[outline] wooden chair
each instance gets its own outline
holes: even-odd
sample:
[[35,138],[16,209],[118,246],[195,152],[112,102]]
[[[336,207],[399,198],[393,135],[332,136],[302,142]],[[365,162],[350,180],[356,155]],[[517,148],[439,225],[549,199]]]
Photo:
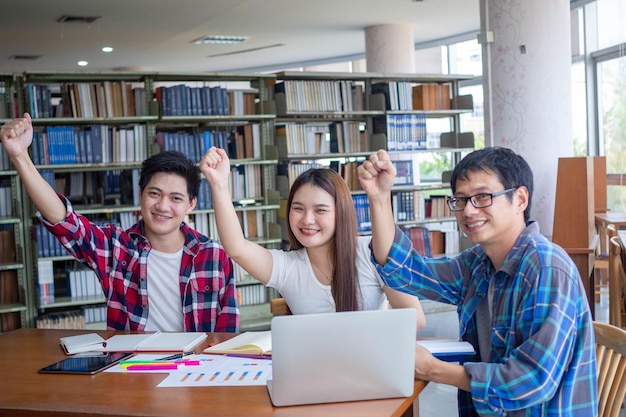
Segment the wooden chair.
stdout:
[[598,379],[598,387],[599,417],[618,417],[626,395],[626,330],[605,323],[593,322],[595,335]]
[[274,315],[291,315],[291,312],[287,304],[284,299],[285,298],[274,298],[270,300],[270,312]]
[[618,236],[612,236],[609,241],[609,323],[617,327],[622,328],[626,328],[626,308],[625,304],[626,292],[626,274],[624,268],[624,257],[626,253]]
[[[608,294],[609,258],[608,250],[604,253],[600,247],[604,245],[599,245],[596,254],[594,267],[596,272],[595,277],[595,299],[596,303],[600,302],[601,294]],[[606,236],[610,241],[610,237],[617,236],[617,227],[613,224],[609,224],[606,228]]]

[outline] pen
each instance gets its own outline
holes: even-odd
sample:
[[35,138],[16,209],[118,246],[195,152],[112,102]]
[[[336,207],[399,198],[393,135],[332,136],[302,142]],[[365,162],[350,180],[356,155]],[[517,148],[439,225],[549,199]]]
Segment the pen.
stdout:
[[129,365],[124,368],[128,371],[138,371],[159,370],[175,370],[179,369],[179,365],[175,364],[137,364],[133,365]]
[[232,357],[247,358],[252,359],[271,360],[272,358],[271,356],[265,355],[242,354],[229,353],[228,353],[224,356]]
[[146,361],[138,360],[130,360],[126,361],[121,361],[119,365],[123,368],[133,365],[174,365],[193,366],[197,366],[201,364],[201,360],[192,360],[170,361],[166,361],[144,360]]
[[196,352],[190,351],[188,352],[184,352],[161,358],[155,360],[159,361],[163,361],[179,359],[184,358],[182,357],[192,355]]

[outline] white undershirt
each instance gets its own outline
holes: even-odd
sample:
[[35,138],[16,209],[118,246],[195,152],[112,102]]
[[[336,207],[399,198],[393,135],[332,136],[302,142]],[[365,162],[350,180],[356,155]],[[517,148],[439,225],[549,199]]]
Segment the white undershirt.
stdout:
[[147,261],[147,280],[149,312],[145,331],[184,331],[183,314],[180,295],[179,278],[182,256],[182,248],[174,253],[166,253],[151,249]]

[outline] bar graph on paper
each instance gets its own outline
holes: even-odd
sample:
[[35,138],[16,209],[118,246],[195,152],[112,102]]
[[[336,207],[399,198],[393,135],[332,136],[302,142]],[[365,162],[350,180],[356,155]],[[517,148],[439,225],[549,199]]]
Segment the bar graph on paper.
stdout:
[[267,380],[271,378],[272,373],[271,360],[261,360],[244,358],[230,357],[219,355],[193,355],[201,359],[212,359],[202,361],[202,365],[170,372],[168,376],[157,386],[160,387],[229,386],[266,385]]

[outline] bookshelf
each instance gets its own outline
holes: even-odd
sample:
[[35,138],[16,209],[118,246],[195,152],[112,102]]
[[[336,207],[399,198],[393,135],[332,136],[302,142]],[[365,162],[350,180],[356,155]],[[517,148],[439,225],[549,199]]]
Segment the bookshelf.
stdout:
[[[275,138],[279,161],[277,182],[280,198],[285,199],[291,184],[298,174],[311,167],[328,166],[340,172],[352,190],[361,233],[367,234],[370,230],[366,196],[360,189],[356,175],[356,167],[377,149],[387,149],[398,168],[398,182],[392,191],[392,196],[396,223],[404,229],[419,227],[447,233],[448,245],[437,251],[441,253],[457,253],[460,238],[454,217],[448,212],[444,197],[449,196],[449,183],[444,172],[421,172],[420,167],[438,160],[449,170],[474,147],[473,133],[460,132],[460,116],[473,110],[473,97],[459,95],[459,82],[473,77],[461,75],[301,72],[290,71],[276,74],[276,84],[273,91],[276,104]],[[279,213],[279,221],[286,239],[286,214],[282,209]]]
[[[12,167],[4,149],[0,144],[0,333],[28,326],[34,313],[31,300],[31,286],[27,279],[24,230],[21,219],[22,208],[21,185],[17,173]],[[0,74],[0,124],[14,116],[14,102],[16,95],[15,77],[10,74]]]
[[[221,74],[216,73],[72,72],[25,72],[19,76],[20,110],[31,112],[38,142],[31,147],[36,164],[58,191],[69,197],[77,211],[95,221],[116,221],[126,228],[138,220],[137,181],[141,162],[147,157],[166,149],[179,150],[198,162],[211,144],[227,148],[232,155],[234,204],[250,238],[270,247],[280,245],[280,235],[275,213],[279,206],[275,190],[275,169],[277,158],[272,142],[270,126],[275,117],[269,102],[268,87],[273,79],[271,75]],[[33,320],[40,322],[48,315],[63,314],[77,310],[85,316],[95,316],[95,323],[85,323],[87,328],[103,328],[105,301],[86,275],[87,271],[63,252],[53,252],[55,242],[42,232],[34,215],[34,207],[30,206],[21,220],[36,238],[29,248],[28,265],[34,278],[34,287],[39,295],[33,305],[37,313]],[[243,330],[269,324],[269,300],[274,294],[236,267]],[[187,220],[200,232],[218,240],[208,183],[203,179],[197,206]],[[62,148],[53,136],[57,130],[74,137],[70,149],[55,156],[49,151]],[[71,283],[75,276],[81,288]]]

